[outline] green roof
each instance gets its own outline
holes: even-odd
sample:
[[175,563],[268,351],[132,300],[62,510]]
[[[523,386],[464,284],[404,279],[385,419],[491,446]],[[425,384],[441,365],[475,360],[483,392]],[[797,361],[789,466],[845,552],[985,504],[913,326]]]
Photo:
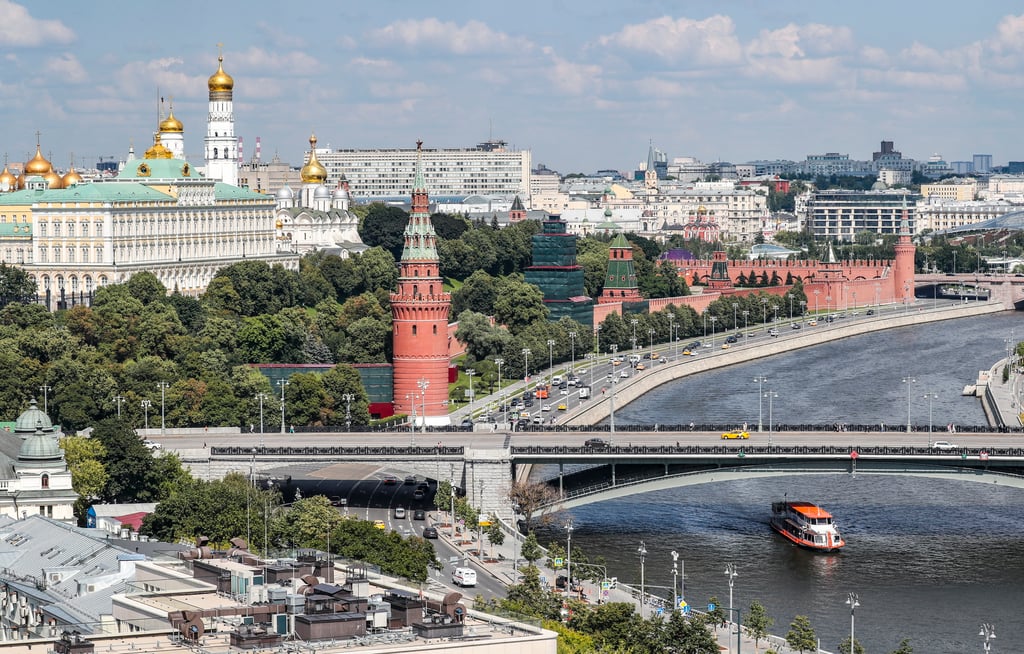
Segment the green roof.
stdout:
[[148,180],[181,179],[201,179],[202,177],[187,161],[180,159],[136,159],[126,163],[125,167],[118,175],[118,179],[141,179]]
[[215,197],[216,200],[249,200],[256,199],[265,201],[271,204],[275,202],[274,198],[265,194],[259,193],[250,189],[231,185],[221,182],[217,182],[214,187]]
[[174,199],[166,194],[139,183],[124,183],[100,182],[79,184],[67,189],[28,189],[0,195],[0,205],[29,205],[41,202],[66,202],[70,201],[93,202],[138,201],[166,201]]
[[28,223],[0,223],[0,238],[8,240],[18,237],[27,238],[31,238],[32,232],[32,226]]

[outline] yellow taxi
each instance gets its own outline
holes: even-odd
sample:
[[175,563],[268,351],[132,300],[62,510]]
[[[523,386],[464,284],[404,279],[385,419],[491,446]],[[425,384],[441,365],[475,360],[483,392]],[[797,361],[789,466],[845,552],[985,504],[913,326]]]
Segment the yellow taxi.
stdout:
[[682,353],[685,356],[695,356],[694,352],[688,349],[684,349]]
[[724,350],[730,349],[730,347],[731,347],[729,343],[724,343],[723,345],[722,343],[721,349]]
[[721,439],[749,439],[749,433],[746,431],[729,431],[721,434]]
[[379,520],[374,520],[373,524],[374,528],[382,530],[386,530],[386,526],[385,521],[377,519]]
[[656,360],[660,358],[660,353],[656,352],[653,352],[651,355],[651,359],[652,361]]
[[817,320],[810,320],[809,322],[808,320],[808,325],[814,327],[812,326],[817,326],[818,322]]
[[612,361],[612,365],[614,366],[618,366],[622,364],[622,361],[618,359],[613,359]]
[[637,371],[641,371],[646,369],[646,367],[643,363],[640,363],[636,364],[635,368]]
[[558,406],[558,410],[562,411],[566,411],[567,409],[567,404],[564,403],[560,403]]

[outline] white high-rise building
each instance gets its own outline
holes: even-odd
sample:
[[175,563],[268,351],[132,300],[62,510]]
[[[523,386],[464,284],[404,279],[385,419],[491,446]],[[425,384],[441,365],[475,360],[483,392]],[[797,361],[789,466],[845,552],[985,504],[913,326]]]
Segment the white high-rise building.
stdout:
[[238,186],[238,142],[234,132],[233,99],[233,78],[223,71],[223,55],[218,56],[218,70],[208,79],[209,103],[207,133],[204,143],[206,165],[205,176],[233,186]]

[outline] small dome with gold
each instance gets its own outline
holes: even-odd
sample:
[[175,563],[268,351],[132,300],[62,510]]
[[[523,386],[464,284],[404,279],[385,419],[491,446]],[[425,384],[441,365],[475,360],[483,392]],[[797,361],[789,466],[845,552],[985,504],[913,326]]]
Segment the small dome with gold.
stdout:
[[170,110],[168,117],[159,123],[159,131],[165,133],[183,133],[183,125],[173,114],[173,109]]
[[222,63],[223,61],[223,56],[218,56],[218,70],[208,79],[208,88],[211,93],[218,92],[229,92],[233,90],[234,81],[231,76],[224,72]]
[[324,166],[318,160],[316,156],[316,147],[317,139],[314,133],[309,138],[310,148],[310,157],[308,162],[300,171],[302,182],[308,184],[323,184],[327,178],[327,172]]

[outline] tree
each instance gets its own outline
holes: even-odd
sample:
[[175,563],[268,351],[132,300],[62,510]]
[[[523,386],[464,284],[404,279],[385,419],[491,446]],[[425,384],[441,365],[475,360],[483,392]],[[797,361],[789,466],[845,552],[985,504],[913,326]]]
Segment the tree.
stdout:
[[786,643],[793,649],[802,652],[815,650],[817,646],[817,637],[813,629],[807,616],[797,615],[791,624],[790,629],[786,636]]
[[[838,647],[840,654],[851,654],[850,638],[848,637],[839,643]],[[854,639],[854,644],[852,654],[864,654],[865,650],[864,649],[858,640]]]
[[167,293],[167,289],[158,279],[154,274],[148,271],[141,271],[132,275],[127,284],[127,288],[131,296],[141,301],[144,305],[148,305],[155,301],[166,299]]
[[85,512],[91,504],[101,497],[108,480],[108,475],[101,459],[106,455],[102,444],[96,439],[78,436],[65,436],[59,441],[72,476],[72,488],[79,496],[75,506],[75,513],[80,525],[84,525]]
[[753,638],[755,642],[755,653],[760,639],[766,638],[774,621],[768,614],[763,604],[757,601],[753,601],[750,605],[744,624],[748,631],[749,636]]
[[711,621],[712,624],[721,624],[723,625],[727,623],[726,613],[721,603],[716,596],[711,596],[708,601],[711,606],[712,604],[715,608],[706,614]]
[[548,524],[554,516],[548,513],[560,497],[557,491],[552,487],[542,482],[531,483],[527,481],[514,481],[510,489],[508,497],[513,506],[517,508],[518,513],[523,515],[527,530],[532,530],[536,514],[540,514],[539,523]]
[[493,558],[493,547],[502,545],[504,541],[504,531],[502,530],[498,516],[492,514],[489,518],[490,525],[484,530],[484,534],[488,539],[491,545],[491,554]]
[[379,203],[374,203],[369,206],[366,216],[361,222],[358,231],[362,242],[371,248],[378,246],[390,252],[394,259],[400,258],[404,244],[403,234],[410,215],[400,208]]
[[547,319],[549,311],[544,304],[544,297],[539,288],[524,281],[520,275],[506,277],[500,280],[497,285],[497,297],[495,301],[494,312],[495,320],[500,324],[506,325],[511,332],[515,334],[533,323]]
[[448,480],[440,480],[434,495],[434,501],[435,507],[444,512],[450,512],[451,508],[451,500],[453,493],[453,488],[452,483]]
[[482,360],[488,357],[501,353],[506,345],[513,338],[509,331],[496,325],[492,325],[488,317],[480,313],[467,310],[458,315],[458,327],[455,335],[458,340],[465,344],[467,353],[475,360]]
[[152,502],[161,500],[161,480],[158,476],[155,457],[127,423],[115,418],[107,418],[96,422],[91,436],[103,446],[103,455],[100,460],[108,474],[107,484],[102,493],[102,500],[109,502],[127,503],[136,502]]
[[520,553],[523,558],[532,565],[542,557],[543,553],[540,547],[534,532],[530,531],[524,539],[521,548]]
[[21,267],[9,266],[5,263],[0,263],[0,307],[13,303],[27,304],[35,302],[37,294],[37,284]]
[[298,500],[274,522],[273,531],[275,535],[287,534],[289,538],[305,547],[316,547],[327,551],[329,534],[343,521],[341,515],[331,504],[329,499],[323,495],[313,495]]
[[460,316],[463,311],[470,310],[488,316],[493,314],[495,301],[497,297],[497,280],[486,272],[482,270],[476,270],[464,282],[461,287],[452,292],[452,308],[451,315]]
[[562,602],[561,598],[544,588],[540,582],[540,570],[531,564],[522,570],[522,576],[519,583],[509,587],[506,593],[506,598],[500,602],[503,609],[517,613],[551,619],[560,619],[560,613]]
[[909,639],[903,639],[898,647],[889,654],[913,654],[913,649],[910,645]]

